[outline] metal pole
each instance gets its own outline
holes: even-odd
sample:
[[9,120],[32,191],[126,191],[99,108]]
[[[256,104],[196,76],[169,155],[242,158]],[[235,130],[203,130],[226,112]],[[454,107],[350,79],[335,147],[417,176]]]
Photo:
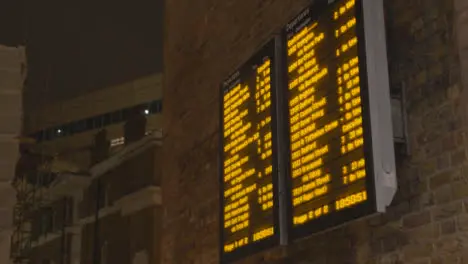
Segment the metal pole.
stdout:
[[284,140],[285,119],[283,111],[283,105],[287,104],[285,101],[284,93],[282,90],[284,78],[280,65],[284,60],[282,50],[282,42],[281,35],[277,35],[275,42],[275,56],[276,62],[275,66],[276,86],[276,101],[277,129],[277,142],[278,162],[277,175],[278,179],[279,211],[279,223],[280,245],[284,246],[288,245],[289,240],[288,233],[288,221],[287,217],[288,213],[287,197],[286,170],[287,163],[283,162],[285,159],[286,148]]
[[100,201],[99,196],[100,198],[101,188],[101,182],[99,178],[98,177],[97,182],[96,200],[95,217],[94,239],[93,258],[93,263],[96,264],[100,264],[100,257],[99,238],[99,217]]
[[67,198],[64,198],[63,203],[63,213],[62,220],[63,220],[62,224],[62,228],[61,247],[61,258],[60,262],[61,264],[65,264],[65,259],[66,251],[65,253],[66,248],[66,244],[65,246],[66,240],[66,236],[65,231],[67,216]]

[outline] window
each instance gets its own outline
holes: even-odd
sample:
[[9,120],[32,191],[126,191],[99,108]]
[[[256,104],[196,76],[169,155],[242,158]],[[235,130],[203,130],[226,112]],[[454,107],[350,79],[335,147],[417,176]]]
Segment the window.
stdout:
[[122,110],[118,110],[118,111],[113,112],[111,117],[112,121],[113,124],[118,123],[122,121]]
[[63,126],[56,127],[54,130],[54,138],[56,138],[66,136],[68,135],[70,130],[69,129],[69,125],[61,125]]
[[80,120],[65,124],[52,128],[45,129],[30,136],[35,138],[38,142],[52,140],[56,138],[71,135],[89,130],[101,128],[108,125],[123,122],[127,120],[132,110],[136,108],[140,109],[144,115],[154,114],[162,112],[162,100],[154,100],[154,101],[118,110],[113,112],[100,115]]
[[158,100],[151,102],[150,106],[150,110],[151,114],[155,114],[160,112],[160,101]]
[[125,142],[125,138],[123,137],[118,137],[120,138],[115,138],[110,141],[110,146],[113,147],[119,146],[124,144]]
[[73,123],[69,123],[64,126],[65,135],[72,135],[74,134],[73,127]]
[[62,127],[57,127],[53,129],[54,134],[54,138],[57,138],[62,136],[63,134],[63,132]]
[[122,121],[126,121],[129,117],[131,112],[131,108],[126,108],[122,110]]
[[108,113],[104,115],[103,116],[103,126],[106,126],[111,124],[111,115],[112,114]]
[[149,103],[145,104],[143,104],[140,106],[142,110],[144,115],[148,115],[150,114],[151,104]]
[[93,118],[94,122],[94,128],[99,128],[103,127],[103,117],[104,116],[100,115],[98,116],[97,116]]
[[140,104],[134,107],[137,109],[139,110],[137,111],[141,111],[141,114],[145,114],[145,110],[149,109],[148,108],[148,104]]
[[54,227],[53,211],[52,208],[46,208],[42,211],[41,216],[41,235],[45,235],[53,231]]
[[95,128],[94,123],[94,122],[93,118],[90,118],[86,119],[86,130],[91,130]]
[[85,131],[86,127],[86,121],[84,120],[80,120],[75,122],[72,124],[72,131],[75,133],[79,133]]

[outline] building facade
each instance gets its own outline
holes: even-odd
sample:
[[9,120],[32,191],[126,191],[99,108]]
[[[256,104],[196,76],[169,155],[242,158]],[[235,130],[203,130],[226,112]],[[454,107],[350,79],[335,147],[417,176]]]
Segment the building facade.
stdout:
[[[408,155],[397,155],[398,192],[386,213],[355,221],[335,229],[323,232],[285,247],[277,247],[244,258],[236,263],[468,263],[467,247],[468,191],[466,167],[467,163],[467,91],[468,0],[441,1],[385,0],[385,16],[391,90],[404,88],[407,97],[406,112],[408,119]],[[179,263],[219,263],[220,256],[219,177],[219,84],[292,18],[308,5],[311,1],[227,1],[221,2],[205,1],[189,2],[176,0],[167,3],[166,9],[164,129],[166,135],[163,148],[163,194],[165,217],[163,221],[162,263],[172,264]]]
[[[35,164],[27,166],[25,161],[31,158],[32,154],[23,154],[20,162],[22,169],[17,170],[17,177],[13,184],[17,191],[18,200],[15,207],[14,227],[11,256],[14,263],[67,263],[71,264],[90,263],[159,263],[159,250],[161,214],[160,162],[161,130],[147,131],[144,123],[139,124],[129,120],[123,125],[132,129],[125,129],[123,144],[111,146],[111,140],[102,137],[102,131],[96,134],[95,140],[87,151],[80,151],[78,157],[84,153],[92,158],[87,168],[75,164],[76,156],[68,157],[59,154],[50,160],[42,153],[42,159]],[[42,149],[40,144],[35,149]],[[73,135],[68,139],[73,141]]]
[[143,264],[160,263],[160,255],[161,221],[162,216],[161,203],[160,172],[161,168],[160,159],[160,149],[161,141],[160,137],[155,138],[147,137],[127,148],[133,148],[131,153],[127,150],[131,158],[127,159],[99,178],[94,179],[84,191],[83,198],[78,205],[78,218],[81,225],[81,263],[96,263],[96,258],[100,259],[97,263],[139,263]]
[[[159,151],[162,135],[161,127],[162,117],[162,72],[154,72],[127,82],[82,93],[70,99],[48,101],[38,96],[35,107],[27,107],[27,117],[23,123],[23,143],[20,148],[22,154],[16,166],[16,175],[13,185],[17,192],[11,247],[12,263],[67,263],[71,264],[90,263],[158,263],[159,226],[161,214]],[[114,255],[115,250],[125,255]]]
[[[2,122],[0,129],[0,190],[0,263],[9,263],[9,254],[16,263],[79,263],[88,257],[88,252],[97,252],[101,249],[85,243],[81,246],[82,227],[86,229],[96,221],[85,215],[92,212],[84,213],[78,209],[84,207],[82,200],[89,201],[90,190],[94,178],[104,177],[113,187],[111,197],[113,221],[119,221],[119,226],[133,232],[142,228],[147,231],[155,227],[140,219],[143,210],[144,219],[154,219],[155,223],[159,214],[152,209],[158,203],[159,181],[154,179],[158,164],[157,154],[160,143],[162,102],[162,27],[163,1],[136,1],[131,5],[88,1],[67,5],[54,0],[40,3],[24,1],[6,1],[0,9],[0,118]],[[149,232],[145,232],[141,239],[129,239],[121,237],[106,240],[111,251],[115,249],[115,241],[124,239],[130,243],[133,251],[126,254],[132,259],[135,251],[137,263],[156,263],[152,243],[156,243]],[[138,111],[145,116],[145,146],[134,146],[142,131],[136,132],[125,143],[126,123]],[[90,168],[102,165],[102,161],[114,170],[130,172],[129,165],[138,167],[131,171],[133,184],[127,185],[121,176],[100,172],[91,177]],[[96,134],[104,129],[111,148],[107,154],[93,152]],[[121,157],[129,148],[138,155]],[[83,231],[84,242],[91,236]],[[92,260],[96,263],[97,253],[92,253]],[[125,253],[125,245],[117,249]],[[81,258],[81,248],[87,252]],[[107,204],[100,209],[106,211]],[[105,219],[102,225],[107,226]]]
[[0,263],[9,263],[10,236],[12,231],[12,222],[13,206],[16,199],[14,190],[11,185],[18,156],[19,135],[21,134],[21,127],[23,111],[22,106],[22,90],[25,74],[24,70],[26,65],[24,48],[20,47],[7,47],[0,44],[0,119],[1,123],[0,128],[0,155],[1,159],[0,164],[0,230]]
[[41,144],[41,148],[51,153],[62,153],[66,156],[71,154],[74,161],[85,167],[90,165],[89,147],[94,140],[94,136],[100,129],[106,129],[108,137],[113,145],[121,144],[124,134],[123,125],[131,113],[132,109],[137,108],[146,116],[148,132],[157,130],[161,128],[162,112],[162,73],[155,73],[145,77],[115,86],[100,89],[94,92],[84,94],[75,98],[48,105],[29,113],[29,121],[25,123],[25,133]]

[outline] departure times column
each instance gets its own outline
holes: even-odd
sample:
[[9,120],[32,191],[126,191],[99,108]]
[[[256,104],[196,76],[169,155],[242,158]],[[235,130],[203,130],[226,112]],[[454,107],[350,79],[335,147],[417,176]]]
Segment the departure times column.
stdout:
[[258,55],[254,57],[245,64],[223,84],[222,91],[222,122],[223,126],[222,153],[223,170],[222,175],[222,218],[223,228],[222,233],[223,255],[233,254],[261,242],[273,237],[276,234],[274,208],[275,203],[274,176],[274,135],[272,127],[273,119],[272,115],[273,59],[273,42]]
[[335,202],[335,210],[338,211],[363,202],[367,199],[367,192],[362,183],[366,175],[364,151],[363,149],[364,141],[364,135],[362,109],[362,100],[361,96],[359,58],[357,30],[356,5],[356,0],[348,0],[337,7],[333,13],[333,19],[335,22],[335,35],[338,45],[336,52],[336,56],[338,63],[336,74],[338,90],[338,101],[340,109],[341,149],[341,155],[350,157],[344,160],[343,164],[340,164],[342,168],[342,186],[348,186],[360,181],[362,186],[352,188],[339,197]]
[[[271,114],[271,79],[270,75],[271,71],[271,59],[266,59],[261,66],[256,69],[256,102],[257,114],[260,118],[260,121],[257,125],[257,135],[256,139],[257,153],[260,157],[259,165],[261,163],[260,169],[257,173],[260,185],[257,191],[258,197],[258,202],[261,206],[261,210],[265,211],[273,207],[273,184],[271,180],[264,181],[260,179],[271,177],[272,171],[272,132],[271,123],[272,119]],[[266,228],[270,230],[262,233],[254,234],[254,241],[262,239],[264,235],[273,234],[273,226]]]

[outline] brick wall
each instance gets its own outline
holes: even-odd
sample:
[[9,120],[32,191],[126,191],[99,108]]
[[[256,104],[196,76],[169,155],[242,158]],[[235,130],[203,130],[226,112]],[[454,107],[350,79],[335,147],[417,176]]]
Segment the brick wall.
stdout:
[[[422,263],[468,263],[468,195],[466,135],[467,128],[464,122],[466,99],[460,74],[467,71],[460,62],[461,54],[457,41],[463,37],[456,31],[467,30],[462,26],[454,26],[455,18],[467,16],[459,10],[466,0],[446,1],[428,0],[385,0],[391,88],[405,87],[408,98],[407,110],[409,125],[411,155],[398,160],[398,177],[399,189],[394,201],[386,214],[357,221],[332,231],[316,235],[283,249],[274,249],[244,260],[238,263]],[[163,263],[172,264],[198,263],[203,264],[218,263],[218,172],[218,91],[219,83],[294,15],[307,5],[307,1],[275,0],[231,1],[192,1],[172,0],[167,3],[165,42],[165,112],[163,128],[166,134],[163,150],[163,188],[164,211]]]

